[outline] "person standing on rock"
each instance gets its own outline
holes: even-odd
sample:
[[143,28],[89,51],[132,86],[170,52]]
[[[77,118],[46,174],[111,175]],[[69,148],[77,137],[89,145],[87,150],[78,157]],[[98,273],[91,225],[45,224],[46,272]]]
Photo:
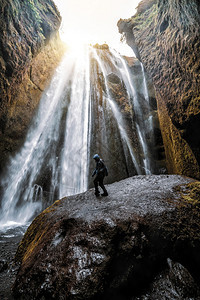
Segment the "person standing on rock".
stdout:
[[96,167],[92,174],[92,177],[96,175],[96,176],[93,182],[94,182],[95,190],[95,194],[97,197],[101,194],[100,193],[98,186],[100,186],[103,190],[103,194],[100,195],[104,196],[108,196],[108,193],[103,183],[104,177],[109,175],[108,174],[107,167],[105,165],[103,161],[98,154],[95,154],[93,157],[96,163]]

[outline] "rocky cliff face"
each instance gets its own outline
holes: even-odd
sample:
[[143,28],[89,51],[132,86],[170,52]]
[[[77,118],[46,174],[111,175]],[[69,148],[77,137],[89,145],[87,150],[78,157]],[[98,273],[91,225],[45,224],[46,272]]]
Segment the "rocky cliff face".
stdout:
[[[136,58],[124,57],[123,63],[112,52],[107,45],[94,45],[103,64],[105,64],[107,71],[107,75],[103,74],[96,60],[92,55],[91,62],[90,80],[91,82],[92,118],[91,123],[91,144],[90,153],[100,152],[109,170],[109,176],[105,179],[107,184],[138,174],[129,152],[125,148],[123,142],[123,136],[118,129],[118,125],[109,105],[105,105],[105,95],[109,94],[110,97],[114,102],[119,113],[118,118],[123,119],[123,127],[133,148],[135,156],[139,166],[143,166],[144,154],[139,135],[137,129],[137,124],[143,132],[148,151],[145,154],[151,161],[151,172],[154,174],[159,174],[166,169],[162,138],[158,121],[157,106],[154,89],[151,80],[143,70],[140,61]],[[128,71],[131,78],[132,89],[131,94],[127,84],[120,72],[121,68],[124,72]],[[145,99],[144,86],[144,80],[146,80],[148,91],[149,101]],[[149,118],[153,118],[153,135],[147,125]],[[90,163],[90,170],[89,174],[91,174],[94,167],[93,159]],[[141,174],[145,174],[145,169],[141,167]],[[91,188],[93,185],[93,180],[91,179],[89,185]],[[137,104],[136,97],[140,104],[139,109]],[[142,114],[143,120],[139,119]]]
[[133,49],[139,59],[141,59],[145,67],[152,79],[156,90],[161,128],[164,141],[168,171],[172,173],[184,174],[192,177],[200,178],[199,168],[200,164],[200,138],[199,131],[200,121],[199,88],[200,84],[199,69],[199,62],[200,44],[199,40],[200,8],[197,0],[190,1],[188,0],[181,1],[173,0],[168,1],[162,0],[144,0],[139,4],[137,14],[130,19],[118,21],[119,31],[125,35],[127,42]]
[[12,0],[7,1],[2,0],[0,10],[0,26],[1,30],[0,39],[0,87],[1,91],[0,100],[0,135],[1,139],[0,146],[0,167],[4,165],[9,153],[13,153],[20,145],[25,134],[28,125],[38,104],[41,94],[48,82],[53,71],[61,58],[64,48],[57,33],[61,22],[61,18],[53,1],[49,0],[44,2],[37,0],[30,0],[26,1]]
[[56,202],[37,217],[28,229],[19,247],[15,258],[20,267],[14,286],[14,293],[15,299],[81,299],[86,300],[115,299],[119,300],[156,299],[199,299],[200,293],[198,286],[200,263],[199,259],[200,243],[199,203],[199,182],[185,177],[174,175],[161,175],[159,176],[136,176],[107,186],[109,196],[105,198],[95,198],[93,189],[81,194],[62,199]]

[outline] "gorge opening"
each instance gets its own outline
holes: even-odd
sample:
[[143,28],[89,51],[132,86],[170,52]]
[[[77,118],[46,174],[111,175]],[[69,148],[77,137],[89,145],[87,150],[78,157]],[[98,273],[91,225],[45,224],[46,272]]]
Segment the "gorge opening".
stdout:
[[1,217],[1,225],[10,224],[25,224],[54,201],[66,196],[83,192],[93,185],[91,178],[91,171],[94,166],[91,158],[94,153],[98,152],[103,157],[109,170],[109,176],[106,183],[110,183],[137,174],[155,174],[160,172],[161,167],[157,160],[153,125],[156,121],[156,108],[152,105],[148,95],[146,78],[142,64],[134,58],[124,58],[117,51],[110,49],[107,45],[97,46],[88,46],[76,56],[68,50],[56,71],[48,88],[43,93],[38,110],[33,120],[21,150],[11,159],[1,183],[3,190]]

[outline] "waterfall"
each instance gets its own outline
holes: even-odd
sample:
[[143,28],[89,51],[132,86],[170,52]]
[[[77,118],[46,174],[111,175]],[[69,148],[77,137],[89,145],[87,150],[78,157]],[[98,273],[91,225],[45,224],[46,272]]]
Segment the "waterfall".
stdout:
[[[153,125],[150,117],[147,121],[143,117],[143,112],[136,93],[133,81],[125,60],[115,51],[99,50],[92,47],[87,47],[76,57],[71,53],[66,53],[55,73],[48,88],[44,91],[36,114],[28,131],[24,144],[19,152],[11,158],[1,182],[1,186],[3,191],[0,215],[1,219],[0,224],[25,224],[55,200],[62,197],[82,192],[88,189],[92,184],[89,179],[92,166],[90,155],[96,152],[103,156],[110,171],[110,182],[138,174],[151,174],[151,163],[149,153],[149,145],[146,137],[148,128]],[[122,110],[124,103],[119,103],[112,94],[112,87],[108,76],[114,72],[119,80],[119,86],[127,99],[126,104],[126,110]],[[145,102],[149,102],[148,94],[145,76],[143,76],[143,86]]]
[[[1,206],[1,219],[0,224],[10,223],[23,224],[32,218],[44,208],[60,196],[81,192],[87,189],[87,150],[89,114],[89,102],[88,53],[84,52],[82,57],[77,60],[71,54],[66,54],[60,65],[57,69],[47,90],[43,93],[37,113],[31,125],[27,135],[26,140],[21,150],[11,159],[6,171],[5,175],[1,182],[3,189],[3,194]],[[47,183],[48,185],[48,190],[44,190]],[[82,77],[87,77],[85,86],[85,81]],[[78,180],[73,180],[77,176]],[[78,170],[77,165],[81,171]],[[66,129],[64,129],[66,123]]]
[[125,85],[130,97],[130,101],[132,101],[133,109],[135,112],[135,117],[137,133],[140,141],[141,146],[143,153],[143,168],[146,175],[153,173],[153,168],[151,160],[150,151],[150,146],[147,140],[147,136],[151,135],[151,145],[153,140],[153,127],[152,116],[150,112],[149,98],[146,80],[144,70],[142,63],[140,63],[142,74],[143,79],[142,86],[142,92],[147,105],[144,107],[148,109],[148,118],[146,121],[144,111],[142,106],[139,100],[137,95],[134,81],[127,66],[127,64],[120,54],[116,50],[111,50],[111,55],[109,56],[112,61],[116,65]]
[[126,132],[125,127],[123,122],[123,118],[118,109],[116,104],[113,100],[110,94],[107,81],[107,77],[108,73],[106,69],[106,68],[98,55],[96,50],[94,48],[93,50],[93,54],[99,65],[104,77],[105,83],[106,92],[107,98],[106,98],[109,104],[115,118],[117,122],[118,127],[121,135],[121,139],[123,140],[129,151],[134,165],[137,171],[137,174],[142,174],[139,166],[130,140]]
[[89,135],[90,128],[89,124],[90,110],[90,77],[89,70],[90,66],[88,49],[85,49],[79,56],[76,62],[75,69],[72,80],[70,102],[66,124],[65,133],[65,139],[61,162],[60,183],[60,189],[59,198],[69,195],[78,193],[86,190],[88,185],[88,165],[89,147],[90,133]]

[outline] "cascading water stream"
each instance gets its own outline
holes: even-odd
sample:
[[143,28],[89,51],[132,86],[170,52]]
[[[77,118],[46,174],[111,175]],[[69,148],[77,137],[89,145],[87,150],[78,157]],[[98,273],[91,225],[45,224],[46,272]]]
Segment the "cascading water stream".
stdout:
[[[150,113],[149,103],[149,99],[147,85],[144,70],[142,63],[140,63],[143,77],[143,87],[142,89],[143,95],[148,105],[145,107],[148,107],[149,115],[148,121],[144,119],[144,113],[138,99],[135,87],[134,81],[131,76],[125,61],[117,51],[110,49],[111,55],[108,55],[110,59],[117,68],[119,72],[129,94],[130,102],[132,98],[132,103],[136,118],[136,127],[138,135],[143,152],[144,157],[143,162],[144,166],[143,167],[146,175],[153,173],[151,161],[149,153],[148,144],[146,137],[147,130],[151,135],[151,141],[153,138],[153,126],[152,117]],[[116,57],[120,63],[121,67],[118,65]]]
[[150,113],[150,104],[148,90],[146,79],[145,73],[144,71],[144,67],[142,63],[140,63],[142,71],[143,77],[143,88],[145,100],[146,100],[148,104],[149,116],[148,120],[147,121],[146,128],[149,128],[150,130],[151,135],[151,139],[154,139],[153,130],[153,118],[151,114]]
[[[34,214],[37,210],[41,210],[42,203],[37,201],[33,203],[33,190],[35,186],[35,179],[39,176],[44,159],[51,152],[48,162],[49,165],[53,162],[52,169],[56,169],[54,167],[56,154],[55,152],[54,143],[59,133],[59,125],[63,108],[62,95],[65,88],[67,78],[72,68],[68,67],[69,73],[65,73],[66,65],[69,61],[67,56],[62,63],[57,70],[47,91],[43,94],[38,112],[30,129],[27,135],[25,143],[20,152],[10,161],[6,174],[1,183],[4,189],[1,206],[2,206],[1,215],[1,223],[13,222],[26,223]],[[56,173],[51,175],[56,178]]]
[[[43,93],[37,113],[27,134],[25,142],[20,151],[11,159],[1,183],[3,190],[0,215],[1,219],[0,225],[14,223],[25,224],[38,213],[57,199],[87,190],[89,183],[90,151],[104,152],[108,162],[112,160],[110,167],[114,169],[113,164],[120,162],[112,174],[121,173],[116,179],[135,174],[144,174],[143,168],[150,169],[147,144],[143,133],[144,129],[141,124],[142,114],[136,95],[133,82],[126,64],[119,54],[107,51],[99,52],[93,48],[86,48],[76,57],[67,53],[57,69],[47,90]],[[129,96],[130,107],[134,106],[136,118],[134,121],[131,110],[127,113],[130,121],[126,122],[119,105],[111,94],[107,77],[113,68],[119,76]],[[137,146],[134,140],[132,131],[134,127],[127,127],[136,120],[135,129],[138,135],[138,139],[142,145],[137,147],[143,149],[144,159],[143,166],[136,151]],[[116,60],[120,61],[120,66],[116,64]],[[130,102],[134,97],[134,105]],[[107,66],[107,57],[110,61]],[[114,154],[117,159],[112,159]],[[146,83],[144,78],[144,88]]]
[[80,54],[76,62],[75,69],[72,80],[70,102],[66,124],[64,149],[63,150],[61,162],[60,183],[60,187],[59,198],[69,195],[75,194],[86,190],[88,185],[88,166],[90,133],[90,76],[89,71],[90,67],[89,58],[89,49],[87,48]]
[[138,174],[142,174],[136,158],[135,155],[131,142],[126,132],[125,127],[123,123],[123,118],[117,107],[110,94],[108,85],[107,80],[107,75],[106,69],[103,64],[103,63],[98,55],[96,50],[94,48],[93,50],[93,54],[103,74],[105,82],[106,93],[108,102],[112,110],[114,116],[117,121],[117,123],[121,136],[122,139],[128,148],[130,154],[134,165]]
[[[11,160],[6,173],[1,182],[3,189],[3,194],[1,206],[1,220],[0,225],[14,223],[24,224],[43,209],[43,194],[46,193],[46,202],[50,204],[58,197],[70,193],[64,186],[66,182],[66,177],[73,175],[76,165],[80,164],[80,160],[84,162],[81,166],[81,171],[78,175],[79,181],[71,181],[71,176],[70,179],[71,195],[75,192],[83,192],[87,187],[87,155],[88,131],[89,121],[88,116],[89,102],[88,53],[87,53],[75,63],[75,58],[67,53],[61,64],[57,69],[49,87],[43,95],[41,99],[37,114],[29,130],[24,145],[19,153]],[[49,190],[43,192],[43,188],[36,183],[42,181],[40,178],[46,169],[45,176],[48,176]],[[63,143],[62,138],[63,116],[66,120],[66,130]],[[81,152],[77,158],[76,153],[81,148],[85,150]],[[84,88],[85,84],[83,72],[86,72],[86,87]],[[71,89],[70,103],[68,103],[67,96],[70,92]],[[74,78],[71,88],[69,88],[72,78]],[[79,81],[81,84],[80,89],[77,91]],[[72,162],[71,167],[68,165]],[[86,62],[87,67],[83,63]],[[64,144],[64,148],[60,145]]]

